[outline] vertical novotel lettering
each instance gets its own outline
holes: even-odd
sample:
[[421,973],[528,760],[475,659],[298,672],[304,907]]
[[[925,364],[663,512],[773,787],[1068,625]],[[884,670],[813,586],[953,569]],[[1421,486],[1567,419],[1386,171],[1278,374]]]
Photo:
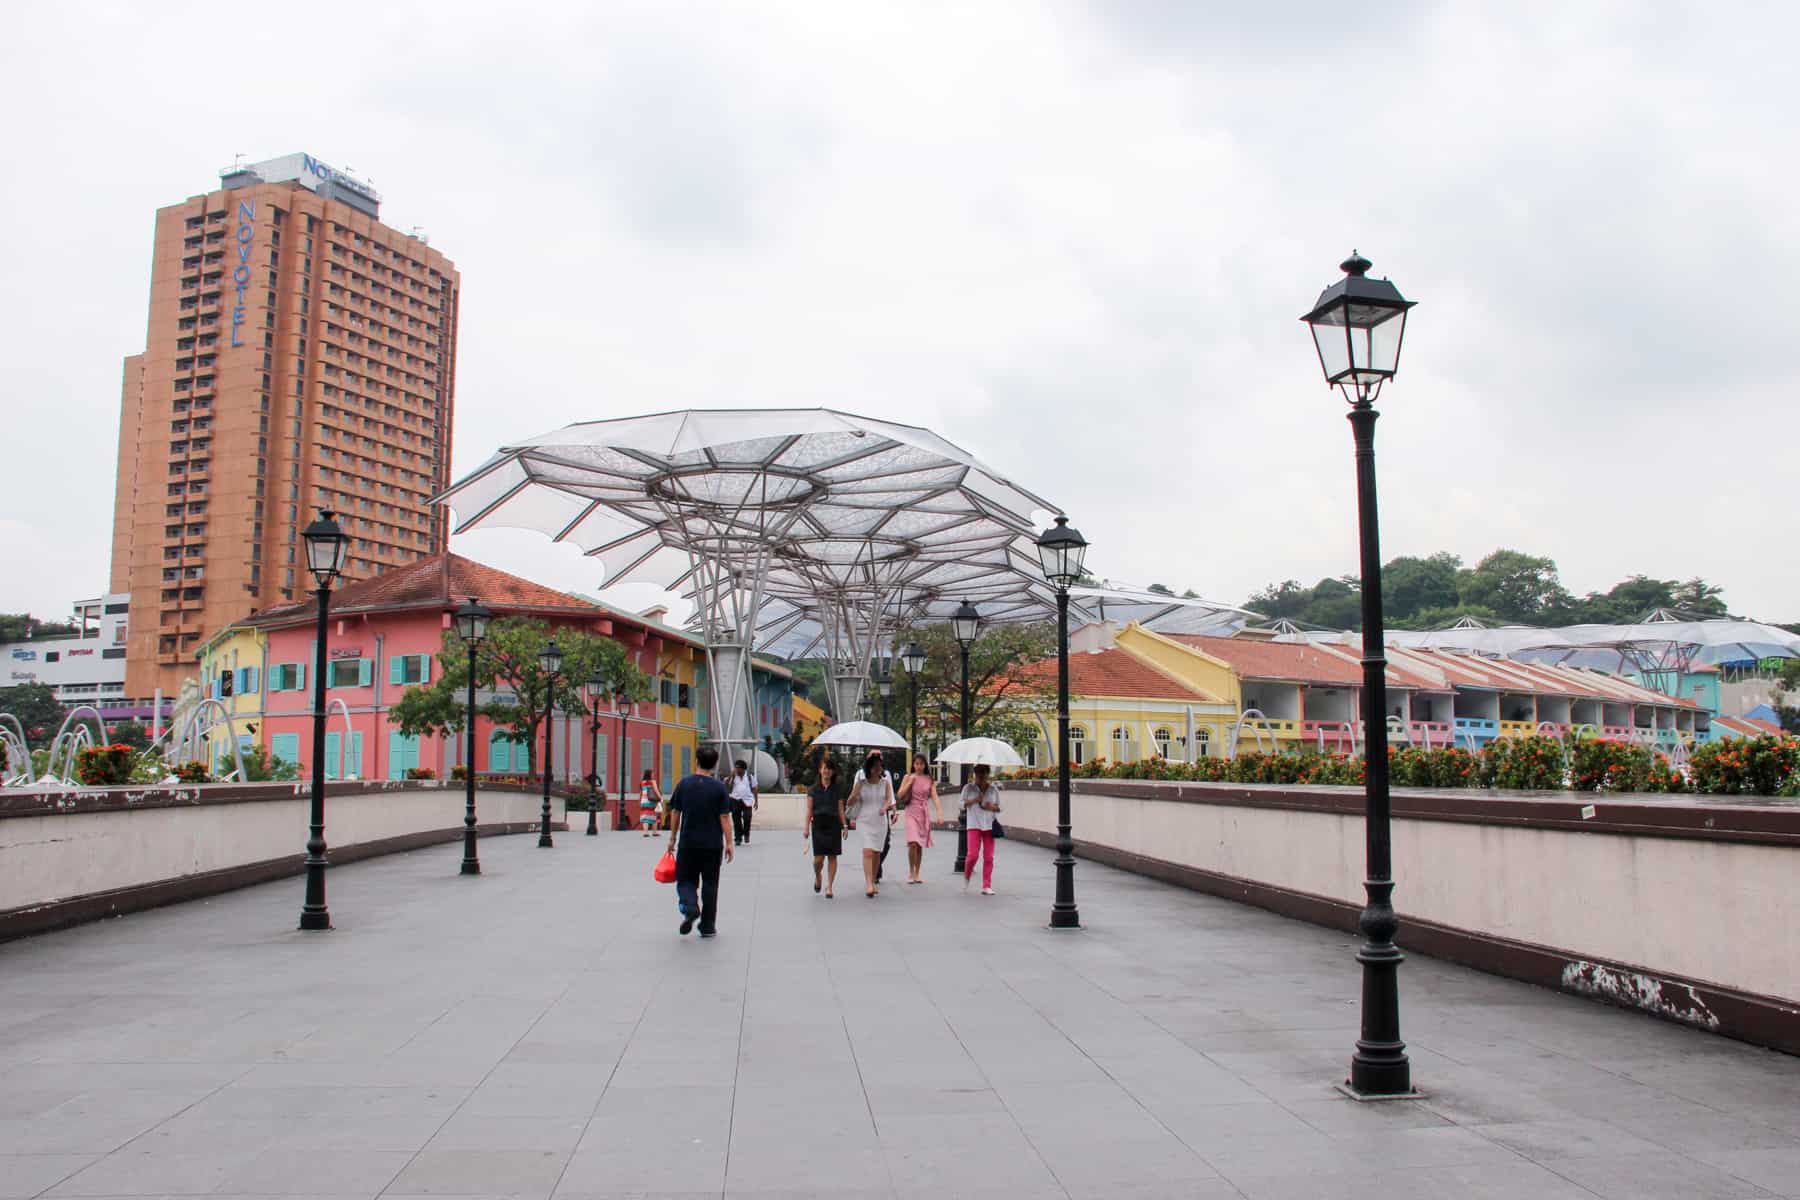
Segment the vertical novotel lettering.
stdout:
[[238,222],[236,234],[238,263],[233,273],[235,299],[231,319],[231,347],[243,346],[240,334],[246,315],[246,293],[251,281],[251,270],[248,264],[254,235],[255,199],[241,199],[238,208]]

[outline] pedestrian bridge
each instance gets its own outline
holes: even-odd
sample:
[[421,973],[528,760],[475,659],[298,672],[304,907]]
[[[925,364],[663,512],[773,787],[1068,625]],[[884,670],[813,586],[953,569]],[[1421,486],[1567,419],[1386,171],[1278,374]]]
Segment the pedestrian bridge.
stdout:
[[927,857],[928,884],[818,898],[797,830],[765,828],[727,869],[718,939],[679,938],[671,890],[649,879],[660,844],[628,833],[484,838],[482,876],[460,876],[454,841],[335,867],[330,874],[331,933],[296,932],[303,883],[290,877],[0,945],[0,1196],[334,1195],[1001,1197],[1449,1197],[1800,1196],[1800,1067],[1794,1058],[1600,1003],[1414,956],[1402,970],[1403,1024],[1423,1100],[1358,1105],[1336,1093],[1357,1031],[1358,968],[1350,935],[1087,862],[1078,871],[1083,931],[1049,932],[1050,854],[1015,840],[1002,843],[994,899],[962,893],[945,840]]

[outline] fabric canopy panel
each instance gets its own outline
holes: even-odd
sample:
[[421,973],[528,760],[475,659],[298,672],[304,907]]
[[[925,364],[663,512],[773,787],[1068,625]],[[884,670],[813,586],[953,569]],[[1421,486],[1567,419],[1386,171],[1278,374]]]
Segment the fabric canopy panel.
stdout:
[[979,602],[1047,610],[1054,602],[1028,543],[1056,507],[1004,478],[931,431],[827,409],[688,410],[576,424],[504,448],[438,498],[456,510],[459,532],[491,527],[526,528],[579,546],[601,565],[603,586],[638,580],[682,593],[695,603],[692,623],[708,645],[710,684],[726,742],[738,741],[751,695],[749,653],[794,634],[810,620],[814,627],[804,636],[852,675],[865,676],[881,635],[909,607]]
[[600,562],[605,586],[635,579],[676,590],[696,576],[696,554],[733,553],[745,543],[768,549],[785,538],[794,557],[825,570],[863,554],[863,542],[874,542],[877,555],[998,536],[998,527],[1030,531],[1035,513],[1057,511],[1054,506],[991,471],[958,447],[927,430],[826,409],[696,410],[576,424],[504,448],[438,498],[456,510],[459,532],[492,526],[531,529],[577,545]]

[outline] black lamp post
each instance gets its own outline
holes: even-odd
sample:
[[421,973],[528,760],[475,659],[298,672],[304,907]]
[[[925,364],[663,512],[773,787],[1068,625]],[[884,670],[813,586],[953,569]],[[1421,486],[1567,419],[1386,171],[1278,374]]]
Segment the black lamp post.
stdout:
[[910,641],[900,655],[900,661],[908,674],[909,680],[910,714],[910,743],[913,753],[917,753],[919,748],[918,694],[922,674],[927,658],[925,651],[916,641]]
[[476,705],[478,648],[486,635],[491,613],[472,596],[454,613],[454,622],[459,635],[468,647],[469,653],[466,719],[465,804],[463,851],[460,873],[466,875],[481,874],[477,851],[476,782],[477,712]]
[[543,778],[542,815],[540,836],[537,844],[541,848],[553,847],[551,824],[552,815],[551,794],[553,771],[554,718],[555,710],[555,690],[563,660],[562,655],[553,639],[547,642],[539,658],[540,670],[546,678],[545,732]]
[[[969,684],[969,662],[970,648],[978,636],[981,624],[981,616],[973,604],[965,601],[954,611],[951,619],[952,631],[960,652],[960,737],[969,738],[972,719],[972,708]],[[959,803],[957,830],[957,851],[954,867],[956,874],[963,874],[967,868],[967,810]],[[962,782],[967,783],[968,769],[965,765],[962,772]]]
[[1078,531],[1068,525],[1066,517],[1058,516],[1053,525],[1037,539],[1041,567],[1047,581],[1056,589],[1058,612],[1058,817],[1055,868],[1055,895],[1050,922],[1051,929],[1079,929],[1080,922],[1074,894],[1074,867],[1072,832],[1070,772],[1068,761],[1069,701],[1068,590],[1082,575],[1087,544]]
[[869,720],[873,714],[873,703],[866,695],[859,699],[857,706],[859,718],[865,722]]
[[1363,711],[1365,745],[1366,855],[1366,903],[1358,923],[1365,940],[1357,956],[1363,968],[1361,1030],[1346,1086],[1354,1096],[1412,1095],[1409,1062],[1400,1036],[1397,969],[1403,957],[1393,942],[1399,923],[1393,907],[1385,682],[1385,638],[1382,618],[1378,511],[1374,457],[1375,401],[1383,383],[1396,374],[1408,310],[1413,306],[1390,281],[1367,278],[1370,262],[1355,252],[1340,265],[1346,276],[1322,291],[1313,309],[1301,318],[1309,325],[1327,384],[1339,389],[1349,403],[1355,448],[1361,564]]
[[334,580],[340,575],[348,557],[349,537],[335,521],[333,511],[321,509],[317,517],[303,532],[308,568],[318,584],[315,593],[317,609],[310,820],[310,835],[306,843],[305,894],[299,928],[303,930],[326,930],[332,927],[326,900],[325,874],[328,867],[324,830],[326,689],[329,594]]
[[891,669],[887,661],[883,660],[877,664],[876,684],[880,702],[881,723],[886,725],[889,719],[888,710],[888,702],[893,692],[893,682]]
[[[587,835],[598,836],[597,816],[602,788],[598,752],[599,704],[601,696],[609,690],[608,680],[596,673],[587,683],[591,708],[590,733],[590,770],[588,780],[590,790]],[[623,804],[623,789],[621,788],[621,808]]]
[[624,798],[631,789],[627,778],[629,742],[628,737],[628,718],[631,704],[630,695],[621,681],[620,688],[615,694],[615,706],[618,712],[620,753],[619,766],[619,801],[616,819],[616,828],[622,831],[628,829]]

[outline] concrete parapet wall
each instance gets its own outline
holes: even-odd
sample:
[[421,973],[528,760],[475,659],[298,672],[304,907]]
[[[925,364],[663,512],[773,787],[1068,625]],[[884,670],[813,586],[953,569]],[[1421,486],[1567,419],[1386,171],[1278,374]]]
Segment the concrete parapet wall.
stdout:
[[[280,783],[0,794],[0,940],[294,874],[302,870],[311,804],[305,784]],[[330,784],[326,804],[327,855],[335,864],[462,837],[465,796],[460,784],[427,782]],[[529,790],[483,787],[477,794],[478,830],[485,836],[537,829],[542,797]],[[553,825],[565,822],[561,801],[553,801]]]
[[[1674,1019],[1800,1053],[1800,827],[1800,805],[1682,797],[1395,791],[1393,857],[1401,946],[1644,1009]],[[1350,930],[1363,901],[1364,827],[1361,790],[1077,780],[1071,806],[1077,854]],[[1055,783],[1007,783],[1007,827],[1026,840],[1048,845],[1055,831]]]

